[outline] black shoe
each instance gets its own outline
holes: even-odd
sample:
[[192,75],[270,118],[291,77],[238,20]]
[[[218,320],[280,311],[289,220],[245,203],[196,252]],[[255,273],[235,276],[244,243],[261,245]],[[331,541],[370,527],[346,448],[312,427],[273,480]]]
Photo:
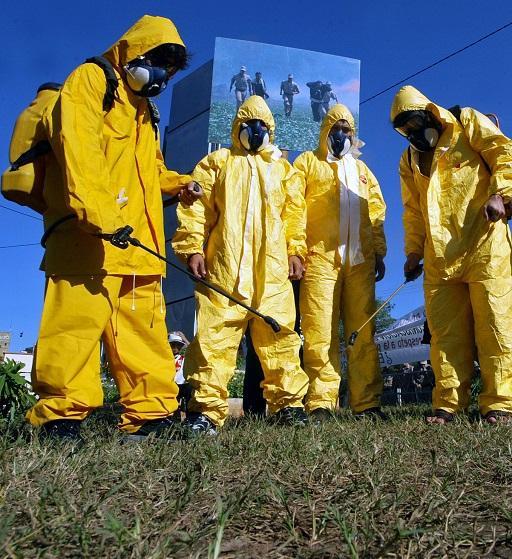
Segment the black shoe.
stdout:
[[182,435],[180,427],[181,426],[180,422],[175,419],[173,415],[165,417],[146,421],[136,432],[127,434],[124,439],[128,442],[140,442],[152,438],[156,438],[170,440],[178,440],[182,438]]
[[305,427],[309,423],[307,415],[303,407],[285,407],[275,413],[272,417],[273,422],[279,425],[283,425],[297,427]]
[[42,425],[40,433],[41,437],[48,440],[73,443],[81,445],[84,445],[84,440],[80,434],[81,420],[65,419],[51,420]]
[[317,408],[310,413],[310,421],[314,424],[320,424],[334,419],[335,417],[333,411],[325,408]]
[[380,420],[384,421],[388,420],[388,416],[378,407],[373,407],[354,414],[354,418],[357,420],[367,419],[376,420]]
[[213,436],[217,435],[217,427],[208,417],[200,413],[189,412],[183,424],[183,427],[186,433],[190,436],[206,435]]

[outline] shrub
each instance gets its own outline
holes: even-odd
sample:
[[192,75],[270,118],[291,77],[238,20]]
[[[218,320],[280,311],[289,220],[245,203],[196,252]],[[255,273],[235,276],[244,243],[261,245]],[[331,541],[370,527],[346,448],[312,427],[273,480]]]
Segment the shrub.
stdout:
[[26,411],[30,407],[35,404],[36,400],[35,396],[30,391],[30,385],[20,373],[21,370],[25,364],[8,359],[0,364],[0,415],[2,419],[12,422]]
[[234,398],[242,398],[243,396],[244,371],[236,369],[234,374],[229,383],[228,386],[229,397]]
[[109,404],[118,402],[119,398],[119,392],[116,384],[110,372],[108,363],[101,364],[100,372],[102,384],[104,400],[104,404]]

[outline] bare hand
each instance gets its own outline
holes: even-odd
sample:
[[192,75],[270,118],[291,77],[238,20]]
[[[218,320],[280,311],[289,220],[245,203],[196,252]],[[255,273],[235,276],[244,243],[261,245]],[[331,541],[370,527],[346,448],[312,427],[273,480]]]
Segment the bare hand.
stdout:
[[487,201],[484,206],[484,215],[487,220],[491,222],[496,222],[506,217],[506,211],[503,199],[500,195],[492,195]]
[[422,274],[423,268],[420,263],[422,257],[416,253],[410,253],[407,257],[406,261],[404,265],[404,272],[405,276],[408,281],[412,281],[416,279]]
[[382,255],[376,254],[375,257],[375,281],[378,282],[382,280],[384,278],[386,269],[384,261],[384,257]]
[[203,195],[203,191],[199,184],[193,181],[191,181],[179,192],[178,197],[182,205],[189,206],[193,204],[196,200],[200,199]]
[[198,253],[191,255],[188,259],[188,265],[189,269],[194,276],[199,279],[205,279],[207,272],[206,265],[204,259],[202,255]]
[[305,268],[301,260],[298,256],[291,256],[288,258],[289,266],[289,280],[300,280],[303,276]]

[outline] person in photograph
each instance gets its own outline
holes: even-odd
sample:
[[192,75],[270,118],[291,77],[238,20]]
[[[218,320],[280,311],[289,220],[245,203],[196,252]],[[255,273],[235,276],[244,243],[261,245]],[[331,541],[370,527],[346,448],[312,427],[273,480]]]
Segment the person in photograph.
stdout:
[[281,424],[303,426],[308,422],[302,402],[307,390],[308,378],[300,366],[299,353],[301,342],[297,333],[293,330],[296,316],[291,279],[301,279],[306,246],[305,241],[306,216],[301,177],[273,143],[275,124],[271,111],[260,96],[252,96],[241,105],[232,126],[232,146],[214,151],[198,163],[192,175],[204,188],[204,198],[189,211],[178,210],[179,225],[172,242],[176,254],[187,263],[192,273],[230,291],[235,296],[265,314],[270,314],[281,326],[280,332],[274,332],[267,323],[217,293],[198,284],[196,288],[197,318],[197,334],[188,349],[185,362],[185,375],[192,388],[192,397],[189,403],[186,427],[193,433],[215,434],[225,421],[228,411],[228,384],[235,371],[237,353],[244,331],[249,327],[253,346],[263,369],[263,394],[274,421]]
[[474,374],[475,345],[481,370],[482,388],[479,398],[480,415],[486,423],[510,422],[512,415],[512,292],[511,239],[504,203],[512,199],[512,143],[489,118],[472,108],[453,107],[448,110],[434,103],[414,87],[406,86],[398,91],[392,103],[391,120],[394,129],[407,139],[409,146],[402,154],[399,169],[402,195],[406,261],[404,267],[405,273],[417,278],[421,273],[420,261],[424,263],[424,290],[426,313],[431,336],[430,356],[435,378],[432,400],[433,412],[426,418],[429,423],[444,424],[452,421],[456,413],[466,410],[470,403],[470,389]]
[[[341,373],[339,327],[340,319],[343,323],[346,346],[352,332],[365,323],[375,310],[375,282],[384,278],[385,270],[386,241],[384,233],[385,205],[378,181],[364,162],[353,157],[352,152],[355,143],[355,126],[354,117],[346,106],[339,104],[332,107],[322,122],[317,150],[302,153],[294,162],[294,166],[302,175],[304,182],[307,219],[306,241],[308,249],[306,260],[306,272],[300,287],[301,326],[304,337],[304,368],[310,380],[305,409],[318,421],[329,418],[337,405]],[[348,349],[348,373],[347,377],[349,404],[356,418],[385,418],[380,406],[382,383],[378,354],[374,341],[374,322],[360,331],[354,345]]]
[[335,103],[339,103],[337,97],[332,89],[332,84],[329,82],[327,82],[321,86],[321,112],[322,118],[329,112],[331,100]]
[[280,91],[280,95],[282,96],[284,105],[284,112],[286,117],[290,117],[292,113],[293,107],[293,102],[294,96],[300,93],[298,85],[293,81],[293,74],[289,74],[286,81],[281,82]]
[[230,84],[230,93],[234,87],[236,103],[236,107],[237,111],[241,105],[248,97],[252,95],[252,82],[247,70],[246,66],[241,66],[240,71],[232,77]]
[[267,92],[266,84],[262,76],[262,72],[256,72],[255,76],[255,80],[252,82],[253,94],[259,96],[264,99],[270,98]]
[[314,122],[321,122],[324,115],[322,113],[322,101],[323,97],[322,90],[322,81],[319,80],[311,82],[307,82],[306,85],[310,91],[310,101],[313,118]]

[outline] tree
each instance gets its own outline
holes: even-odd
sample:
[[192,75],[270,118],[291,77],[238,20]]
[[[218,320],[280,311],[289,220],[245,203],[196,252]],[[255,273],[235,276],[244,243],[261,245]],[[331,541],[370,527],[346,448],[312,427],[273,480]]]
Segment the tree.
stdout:
[[[375,318],[375,323],[376,333],[381,332],[386,329],[394,323],[396,319],[392,317],[391,312],[394,307],[393,303],[389,302],[379,313]],[[344,338],[344,328],[341,319],[339,325],[339,330],[340,340],[343,344]],[[380,307],[384,301],[382,299],[376,298],[376,308]]]
[[[378,333],[383,331],[390,327],[396,320],[391,314],[392,310],[395,306],[394,303],[389,302],[376,317],[375,320],[376,332]],[[378,298],[376,300],[376,308],[378,308],[384,301]]]

